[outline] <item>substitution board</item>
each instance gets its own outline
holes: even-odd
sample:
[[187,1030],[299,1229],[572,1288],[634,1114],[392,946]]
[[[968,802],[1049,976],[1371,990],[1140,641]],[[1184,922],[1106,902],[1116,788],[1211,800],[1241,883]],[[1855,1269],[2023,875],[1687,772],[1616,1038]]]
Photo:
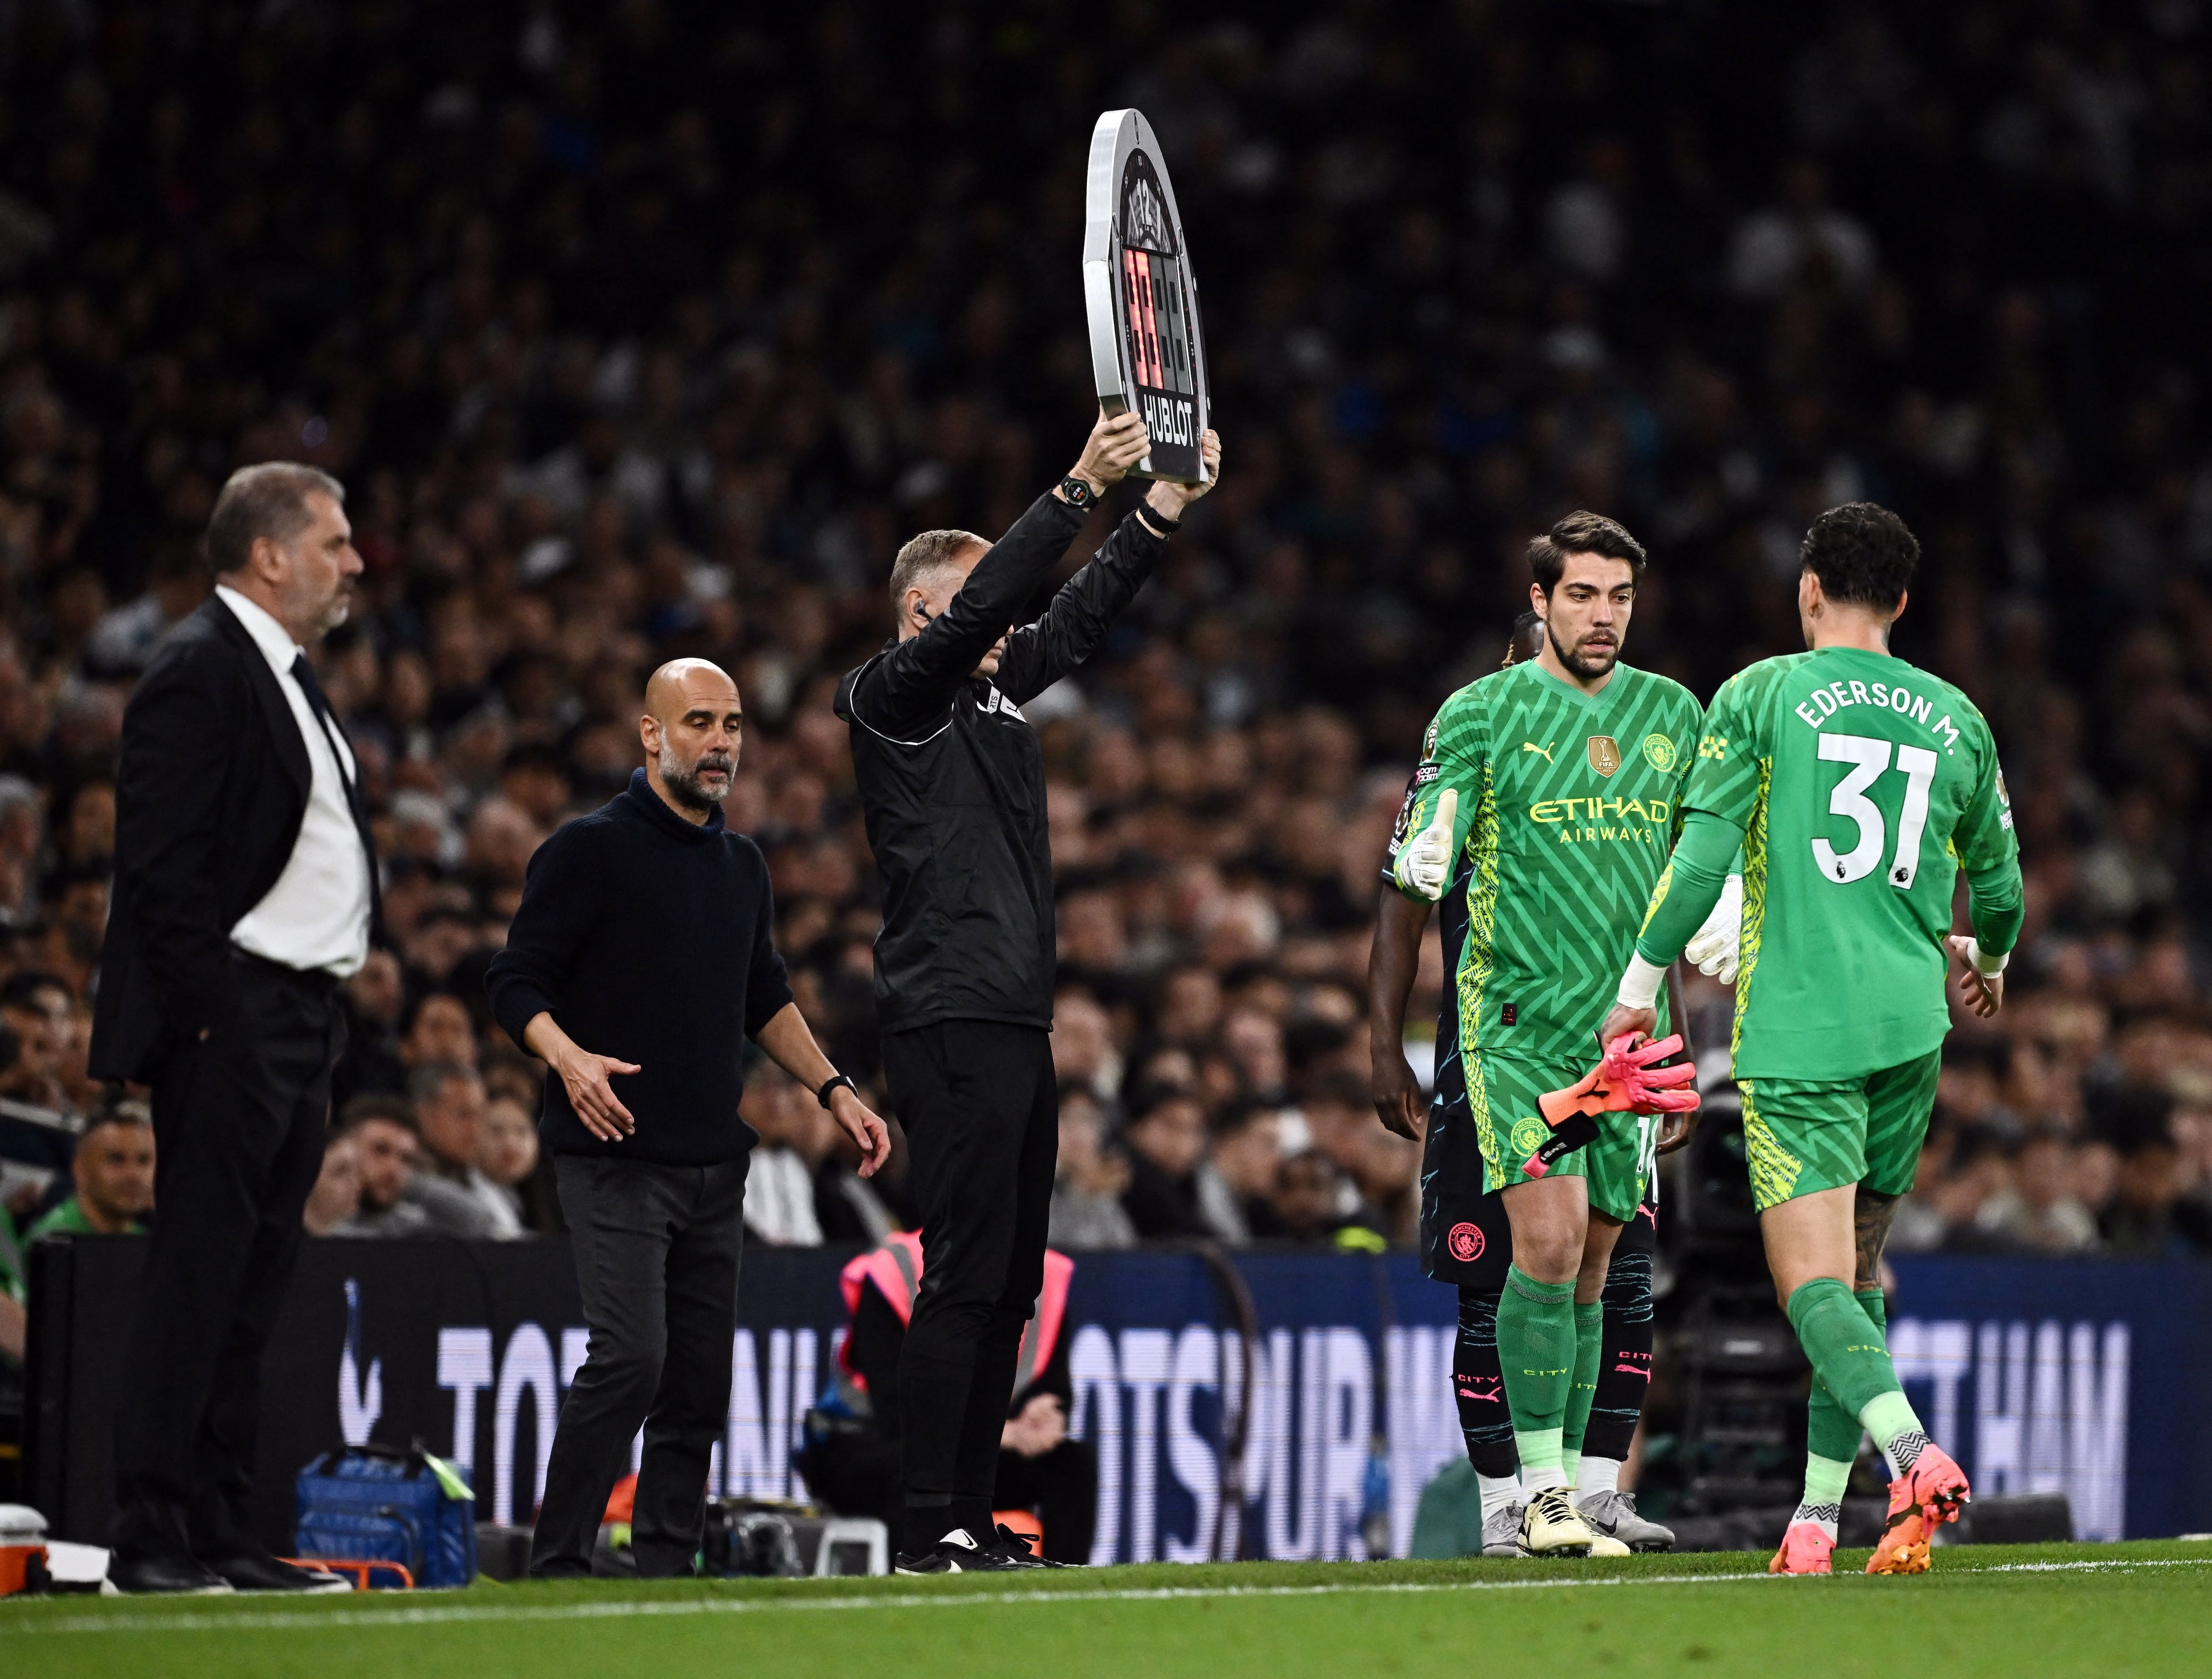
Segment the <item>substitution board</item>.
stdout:
[[1109,415],[1134,409],[1143,416],[1152,439],[1151,452],[1139,464],[1135,476],[1193,483],[1206,479],[1198,446],[1209,423],[1210,392],[1194,282],[1176,203],[1156,136],[1140,112],[1127,109],[1102,113],[1094,129],[1089,159],[1082,274],[1097,395]]

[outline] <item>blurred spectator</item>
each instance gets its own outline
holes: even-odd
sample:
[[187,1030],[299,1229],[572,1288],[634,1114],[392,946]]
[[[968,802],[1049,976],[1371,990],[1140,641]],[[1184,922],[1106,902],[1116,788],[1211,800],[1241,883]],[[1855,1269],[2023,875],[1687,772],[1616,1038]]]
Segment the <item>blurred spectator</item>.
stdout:
[[1279,1118],[1276,1110],[1261,1102],[1252,1100],[1233,1104],[1214,1130],[1206,1164],[1200,1168],[1200,1197],[1209,1223],[1228,1240],[1237,1243],[1279,1233],[1268,1197],[1273,1188],[1281,1154]]
[[1121,1083],[1121,1058],[1115,1047],[1109,1016],[1090,992],[1079,987],[1062,986],[1055,995],[1052,1049],[1056,1076],[1064,1087],[1072,1082],[1083,1087],[1103,1102],[1114,1100]]
[[1309,1149],[1282,1160],[1278,1168],[1272,1203],[1276,1229],[1284,1239],[1300,1244],[1328,1243],[1346,1221],[1339,1207],[1346,1185],[1332,1160],[1319,1149]]
[[[1056,1175],[1050,1207],[1048,1230],[1051,1246],[1066,1250],[1121,1248],[1134,1246],[1139,1235],[1121,1201],[1132,1181],[1127,1157],[1107,1147],[1104,1109],[1090,1085],[1064,1079],[1060,1088]],[[1057,1061],[1058,1031],[1055,1027],[1055,1058]]]
[[74,1112],[64,1078],[76,1029],[72,995],[67,986],[52,973],[30,970],[16,972],[0,982],[0,1020],[12,1034],[18,1049],[13,1064],[0,1072],[0,1094],[30,1105],[62,1112]]
[[825,1242],[878,1242],[898,1226],[872,1181],[858,1177],[859,1155],[816,1096],[764,1055],[749,1072],[741,1115],[762,1135],[747,1174],[744,1215],[748,1229],[759,1240],[779,1245],[815,1245]]
[[533,1234],[556,1233],[565,1228],[559,1220],[557,1193],[541,1153],[536,1122],[527,1106],[512,1094],[491,1094],[488,1084],[488,1096],[482,1121],[479,1162],[484,1176],[502,1192],[514,1208],[524,1230]]
[[302,1225],[308,1235],[330,1236],[361,1212],[362,1204],[362,1179],[359,1142],[356,1135],[342,1130],[334,1132],[327,1138],[321,1169],[302,1210]]
[[[1395,1142],[1377,1124],[1365,1080],[1350,1072],[1334,1072],[1314,1080],[1301,1106],[1310,1144],[1328,1157],[1337,1172],[1340,1198],[1336,1211],[1346,1218],[1359,1212],[1367,1200],[1365,1179],[1372,1167],[1380,1165],[1386,1179],[1391,1174],[1388,1162],[1401,1159],[1395,1149],[1378,1149],[1376,1141]],[[1384,1184],[1385,1194],[1390,1194],[1410,1185],[1409,1171],[1402,1182]]]
[[352,1143],[358,1180],[358,1212],[331,1227],[330,1234],[349,1237],[395,1237],[428,1233],[431,1221],[422,1204],[408,1195],[421,1149],[412,1104],[404,1094],[370,1093],[355,1097],[339,1115],[338,1137]]
[[2182,1156],[2172,1130],[2173,1100],[2162,1089],[2134,1085],[2117,1091],[2102,1106],[2100,1125],[2120,1157],[2116,1190],[2101,1221],[2105,1248],[2117,1258],[2161,1258],[2212,1250],[2212,1227],[2183,1196]]
[[2063,1130],[2047,1128],[2033,1132],[2013,1160],[2011,1182],[1983,1201],[1972,1221],[1975,1232],[1992,1246],[2049,1254],[2074,1254],[2094,1250],[2099,1240],[2097,1221],[2075,1195],[2073,1151]]
[[473,1070],[478,1064],[480,1051],[473,1020],[468,1008],[459,997],[449,991],[434,990],[420,994],[407,1011],[396,1055],[402,1066],[411,1070],[434,1064]]
[[32,1225],[24,1236],[27,1243],[52,1235],[139,1233],[155,1205],[155,1142],[149,1109],[141,1101],[124,1100],[104,1104],[92,1116],[76,1146],[71,1166],[75,1192]]
[[1129,1185],[1121,1201],[1140,1239],[1218,1236],[1200,1205],[1196,1173],[1206,1145],[1206,1129],[1203,1109],[1194,1096],[1170,1087],[1138,1092],[1134,1105],[1136,1112],[1127,1133],[1131,1153]]
[[333,1072],[333,1105],[341,1109],[351,1096],[362,1091],[400,1091],[405,1088],[406,1067],[398,1056],[398,1025],[406,999],[401,968],[397,958],[388,950],[372,949],[362,967],[341,989],[349,1028],[348,1046]]
[[812,1151],[814,1124],[805,1107],[821,1112],[817,1102],[781,1069],[763,1058],[748,1077],[742,1115],[760,1136],[745,1176],[744,1216],[746,1230],[753,1239],[777,1246],[820,1246],[824,1236],[815,1214],[812,1173],[808,1155]]
[[422,1149],[405,1191],[407,1198],[422,1209],[432,1232],[473,1239],[513,1239],[525,1233],[516,1206],[481,1169],[485,1094],[483,1082],[471,1067],[447,1062],[425,1061],[414,1067],[409,1087]]

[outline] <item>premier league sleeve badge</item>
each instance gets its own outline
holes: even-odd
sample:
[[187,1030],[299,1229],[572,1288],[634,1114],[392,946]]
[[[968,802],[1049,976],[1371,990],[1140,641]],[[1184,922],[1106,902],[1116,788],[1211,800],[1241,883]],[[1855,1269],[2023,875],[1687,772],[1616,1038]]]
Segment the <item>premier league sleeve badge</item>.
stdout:
[[1152,449],[1132,476],[1190,483],[1206,481],[1199,441],[1209,424],[1210,391],[1194,278],[1176,201],[1156,136],[1140,112],[1127,109],[1103,112],[1094,128],[1088,167],[1085,233],[1082,264],[1087,320],[1098,397],[1109,416],[1135,409],[1151,433]]

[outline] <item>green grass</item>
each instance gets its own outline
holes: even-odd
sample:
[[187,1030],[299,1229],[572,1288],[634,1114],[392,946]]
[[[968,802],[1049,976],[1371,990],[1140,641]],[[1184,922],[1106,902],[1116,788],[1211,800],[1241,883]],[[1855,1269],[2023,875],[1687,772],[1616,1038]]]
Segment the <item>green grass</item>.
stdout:
[[1878,1675],[1899,1679],[1990,1674],[2013,1679],[2212,1673],[2212,1544],[2154,1543],[1948,1548],[1919,1579],[1869,1579],[1856,1573],[1866,1553],[1838,1553],[1832,1579],[1769,1580],[1762,1556],[1736,1554],[1641,1557],[1613,1563],[1415,1562],[1127,1567],[1020,1578],[479,1585],[464,1592],[359,1598],[147,1600],[76,1598],[0,1603],[0,1672],[43,1679],[100,1675],[496,1679],[741,1674],[767,1679],[889,1679],[908,1676],[1267,1676],[1697,1675]]

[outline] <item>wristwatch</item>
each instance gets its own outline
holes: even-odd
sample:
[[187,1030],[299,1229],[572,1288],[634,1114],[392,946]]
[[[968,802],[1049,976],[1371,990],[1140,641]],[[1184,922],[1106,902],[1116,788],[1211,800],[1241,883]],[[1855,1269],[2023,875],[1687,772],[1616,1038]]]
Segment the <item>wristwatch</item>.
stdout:
[[1061,479],[1059,488],[1061,496],[1069,505],[1079,510],[1087,510],[1095,506],[1099,494],[1087,481],[1072,474]]
[[830,1107],[832,1093],[841,1087],[854,1093],[857,1099],[859,1093],[854,1081],[847,1075],[837,1073],[823,1083],[816,1093],[820,1106],[826,1110]]

